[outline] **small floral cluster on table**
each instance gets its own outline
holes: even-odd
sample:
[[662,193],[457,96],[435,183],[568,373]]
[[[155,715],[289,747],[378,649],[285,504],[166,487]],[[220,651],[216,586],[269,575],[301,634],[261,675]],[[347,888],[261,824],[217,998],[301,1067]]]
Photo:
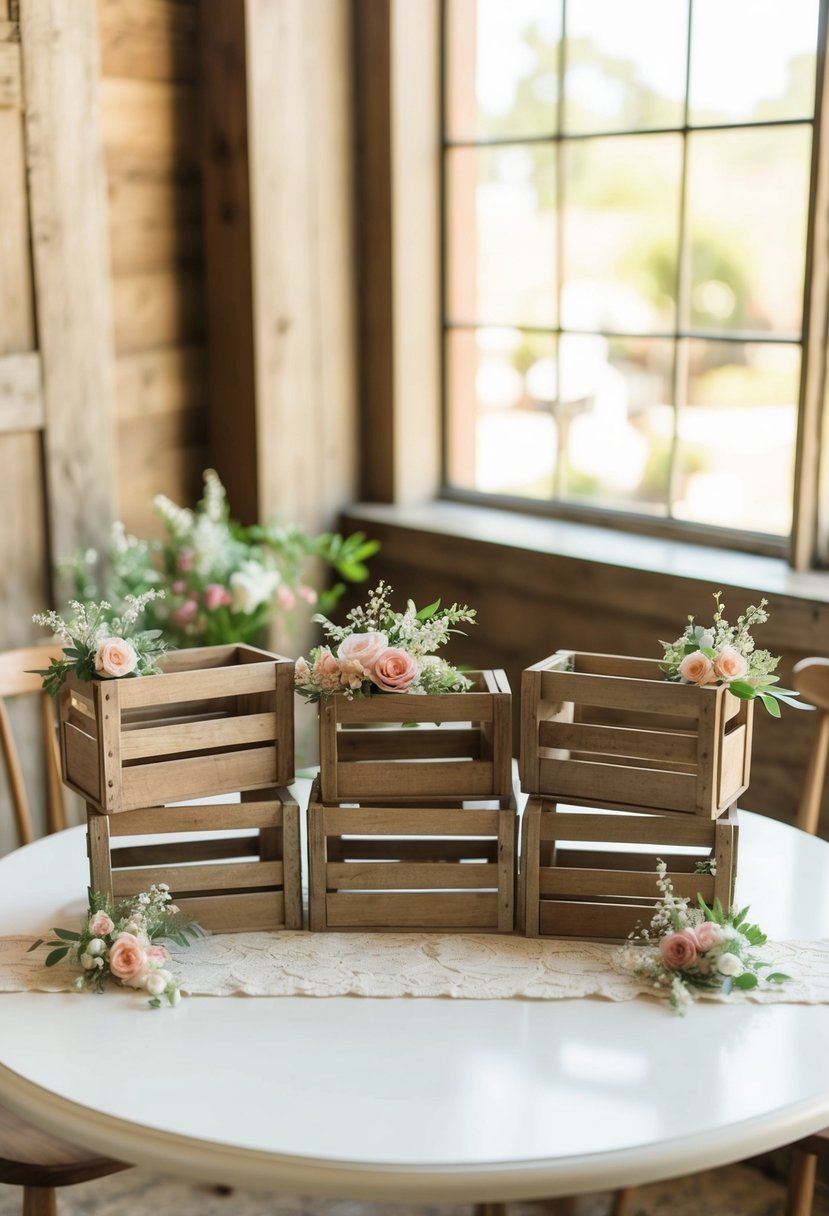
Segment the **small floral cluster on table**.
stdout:
[[[710,909],[699,894],[695,908],[687,898],[675,896],[665,861],[657,861],[657,887],[661,894],[649,926],[634,931],[618,956],[621,966],[650,982],[657,993],[668,993],[671,1007],[683,1016],[692,1002],[694,991],[730,993],[734,989],[746,991],[764,984],[782,983],[791,977],[767,967],[759,950],[768,940],[759,927],[747,921],[748,909],[725,911],[717,899]],[[702,863],[705,872],[711,872],[706,863]]]
[[164,1000],[172,1007],[180,1001],[179,985],[168,968],[169,952],[159,939],[165,938],[183,946],[205,934],[197,923],[184,917],[171,899],[168,886],[161,882],[131,900],[116,903],[98,894],[91,895],[87,920],[80,932],[54,927],[55,938],[47,941],[40,939],[30,947],[30,952],[44,945],[51,948],[45,960],[46,966],[54,966],[70,954],[83,970],[72,985],[78,991],[102,992],[109,981],[148,993],[150,1007],[159,1008]]
[[258,642],[266,625],[277,617],[288,623],[317,605],[318,595],[305,577],[306,567],[321,563],[331,568],[341,580],[318,597],[321,610],[330,611],[343,593],[347,582],[360,582],[369,576],[365,562],[380,546],[360,532],[348,537],[327,533],[312,537],[296,525],[242,525],[231,518],[225,489],[214,469],[204,471],[204,496],[195,509],[181,507],[162,494],[153,503],[167,535],[163,541],[144,540],[127,533],[122,523],[113,527],[109,549],[103,562],[95,549],[80,550],[58,567],[73,580],[76,598],[85,601],[103,597],[118,607],[128,595],[140,595],[151,589],[164,591],[164,599],[150,606],[149,624],[162,628],[170,642],[179,647]]
[[347,624],[339,627],[318,613],[313,619],[321,625],[330,643],[313,649],[307,659],[301,657],[296,663],[295,680],[297,693],[314,703],[327,696],[340,694],[353,699],[379,693],[407,693],[434,694],[466,691],[471,683],[459,670],[435,654],[449,639],[459,623],[475,623],[475,611],[465,606],[440,607],[439,600],[419,610],[410,599],[404,612],[393,611],[390,602],[391,589],[382,581],[369,597],[366,604],[352,609],[347,615]]
[[44,690],[54,697],[71,672],[83,681],[160,674],[159,662],[168,648],[159,629],[135,630],[136,623],[148,603],[163,596],[163,591],[149,590],[138,596],[127,595],[121,615],[114,615],[108,600],[95,604],[70,603],[73,614],[67,621],[54,610],[33,616],[34,623],[47,628],[63,642],[63,658],[51,658],[49,668],[34,671],[42,677]]
[[779,687],[779,676],[774,674],[780,660],[763,649],[757,649],[750,631],[753,626],[767,622],[766,599],[761,599],[759,606],[749,606],[732,626],[725,618],[721,592],[715,592],[715,613],[710,628],[696,624],[692,615],[682,635],[673,642],[661,642],[664,652],[662,667],[669,680],[696,685],[727,685],[732,695],[745,700],[759,699],[769,714],[779,718],[781,713],[779,702],[801,709],[813,708],[796,700],[799,694],[793,690]]

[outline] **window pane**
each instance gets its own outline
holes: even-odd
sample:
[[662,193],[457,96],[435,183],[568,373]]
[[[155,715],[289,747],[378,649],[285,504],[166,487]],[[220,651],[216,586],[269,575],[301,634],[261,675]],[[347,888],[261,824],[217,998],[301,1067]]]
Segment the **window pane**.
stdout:
[[688,222],[691,251],[690,284],[690,322],[693,327],[717,331],[770,331],[795,336],[801,333],[811,133],[808,126],[694,133],[688,139]]
[[800,348],[788,344],[732,343],[696,340],[689,343],[688,405],[680,411],[675,514],[680,518],[708,524],[784,536],[790,533],[800,357]]
[[597,335],[566,335],[561,338],[560,406],[556,412],[566,471],[563,476],[566,497],[594,504],[662,514],[667,513],[674,425],[673,392],[673,341],[654,339],[609,340]]
[[564,126],[570,132],[629,130],[679,126],[683,123],[687,48],[688,0],[575,0],[567,6],[567,40],[564,100]]
[[689,98],[691,124],[758,121],[793,118],[811,118],[814,108],[815,68],[819,0],[701,0],[695,0],[693,9]]
[[564,282],[561,307],[563,328],[600,329],[628,333],[668,330],[674,325],[682,147],[680,136],[654,135],[581,140],[565,145]]
[[448,471],[450,485],[482,492],[547,499],[553,495],[556,456],[556,428],[550,411],[555,394],[555,338],[506,329],[450,330],[447,336],[447,390],[449,402]]
[[457,322],[537,326],[548,328],[556,324],[555,229],[555,153],[551,145],[517,145],[508,147],[452,150],[446,156],[447,208],[447,300],[450,320]]
[[448,138],[458,140],[497,136],[518,137],[555,134],[558,122],[558,65],[562,0],[451,0],[446,5],[447,66],[445,90]]

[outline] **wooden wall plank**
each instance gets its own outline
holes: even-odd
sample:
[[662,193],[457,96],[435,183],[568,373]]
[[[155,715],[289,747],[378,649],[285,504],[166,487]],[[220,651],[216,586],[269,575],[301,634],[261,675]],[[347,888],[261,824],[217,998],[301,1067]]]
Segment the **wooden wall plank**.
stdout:
[[200,346],[178,346],[171,348],[158,348],[119,357],[116,367],[118,411],[119,420],[192,410],[202,407],[206,394],[206,353]]
[[20,47],[16,42],[0,40],[0,108],[10,108],[19,109],[22,103],[21,80],[21,62]]
[[193,80],[197,73],[198,11],[195,3],[183,3],[179,0],[98,0],[102,73],[106,76],[134,77],[146,80]]
[[350,5],[344,0],[248,0],[246,5],[256,373],[259,515],[280,514],[314,530],[330,525],[333,513],[354,496],[357,439],[353,320],[350,82]]
[[0,432],[43,430],[45,417],[42,390],[40,356],[35,351],[23,354],[0,356]]
[[223,0],[201,0],[201,49],[203,172],[205,275],[207,311],[211,461],[225,484],[236,517],[248,524],[259,519],[259,493],[256,479],[249,476],[257,461],[252,259],[248,142],[248,106],[244,4],[229,5]]
[[143,272],[117,278],[113,281],[115,350],[120,355],[166,346],[188,345],[201,336],[203,328],[202,283],[200,272],[166,267],[159,270]]
[[67,555],[78,545],[103,545],[114,513],[114,389],[113,333],[99,103],[98,38],[94,7],[85,0],[31,0],[21,8],[21,31],[26,88],[25,115],[32,245],[35,274],[38,329],[46,409],[45,458],[51,551],[57,556]]
[[176,83],[104,76],[100,83],[103,140],[106,153],[126,148],[133,157],[143,157],[180,168],[198,166],[198,98],[195,85],[188,83]]

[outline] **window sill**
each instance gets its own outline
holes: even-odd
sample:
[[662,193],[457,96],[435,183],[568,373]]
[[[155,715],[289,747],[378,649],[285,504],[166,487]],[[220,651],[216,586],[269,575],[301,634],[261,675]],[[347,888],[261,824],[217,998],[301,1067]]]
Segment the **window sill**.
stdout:
[[601,565],[703,583],[707,586],[743,588],[750,593],[820,605],[829,605],[829,571],[795,572],[782,559],[630,533],[578,523],[547,519],[452,502],[437,501],[409,506],[371,503],[355,503],[344,512],[344,526],[350,529],[359,528],[371,534],[374,527],[431,534],[482,545],[496,546],[536,555]]

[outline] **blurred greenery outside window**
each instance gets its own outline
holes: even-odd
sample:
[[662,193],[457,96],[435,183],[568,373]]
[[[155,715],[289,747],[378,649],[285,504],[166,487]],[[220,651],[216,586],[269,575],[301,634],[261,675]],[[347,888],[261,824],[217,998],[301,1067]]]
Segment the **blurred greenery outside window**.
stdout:
[[444,0],[443,114],[445,482],[449,494],[579,516],[608,511],[651,522],[647,527],[733,539],[744,547],[785,552],[793,523],[819,40],[825,0]]

